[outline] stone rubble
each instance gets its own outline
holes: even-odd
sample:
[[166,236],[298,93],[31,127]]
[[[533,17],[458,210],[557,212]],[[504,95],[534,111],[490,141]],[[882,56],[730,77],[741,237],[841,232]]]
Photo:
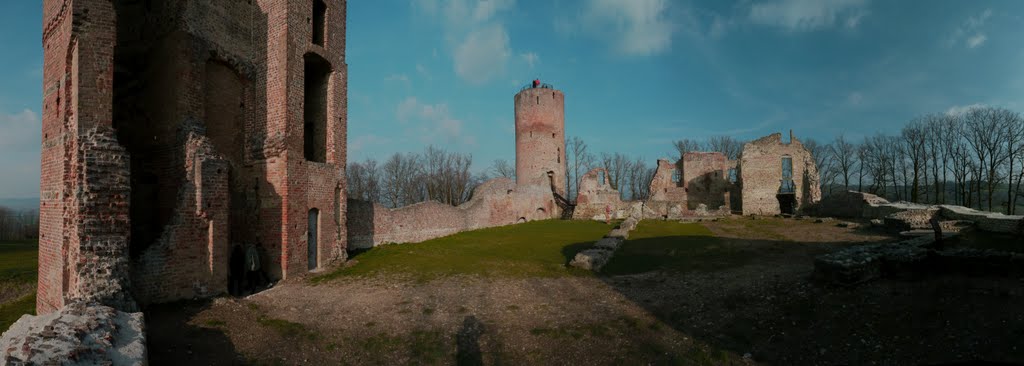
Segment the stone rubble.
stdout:
[[68,305],[58,311],[38,316],[24,315],[0,336],[0,348],[3,364],[14,365],[30,364],[89,365],[144,365],[148,364],[143,314],[139,312],[126,313],[104,305],[89,305],[80,302]]

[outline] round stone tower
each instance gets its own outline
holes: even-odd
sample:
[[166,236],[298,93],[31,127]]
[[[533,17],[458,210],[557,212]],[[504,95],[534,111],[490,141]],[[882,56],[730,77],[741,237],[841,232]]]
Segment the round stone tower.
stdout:
[[540,184],[552,186],[555,192],[566,197],[566,177],[564,118],[564,96],[562,92],[554,89],[549,85],[535,82],[522,90],[515,97],[516,166],[517,184]]

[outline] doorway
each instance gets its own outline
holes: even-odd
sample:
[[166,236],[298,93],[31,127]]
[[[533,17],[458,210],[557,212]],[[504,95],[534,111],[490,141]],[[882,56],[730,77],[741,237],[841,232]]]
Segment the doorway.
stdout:
[[316,208],[309,210],[308,235],[307,241],[308,245],[308,269],[311,271],[318,268],[318,233],[319,212]]

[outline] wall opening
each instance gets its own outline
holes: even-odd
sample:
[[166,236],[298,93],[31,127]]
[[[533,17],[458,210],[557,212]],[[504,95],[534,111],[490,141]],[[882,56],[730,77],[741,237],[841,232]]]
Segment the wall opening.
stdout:
[[318,268],[318,250],[319,228],[319,210],[315,208],[309,210],[307,241],[308,263],[308,270],[312,271]]
[[676,168],[675,167],[672,171],[672,178],[671,176],[672,183],[676,183],[677,184],[681,182],[682,180],[682,175],[680,169]]
[[326,18],[327,6],[323,0],[313,0],[312,15],[312,43],[318,45],[323,46],[324,44],[326,25]]
[[560,148],[557,148],[556,157],[556,163],[560,163],[561,161],[561,155]]
[[318,55],[310,53],[304,56],[305,67],[304,110],[304,154],[307,161],[326,162],[327,142],[327,98],[329,79],[331,69],[329,63]]
[[781,182],[780,189],[779,193],[795,193],[795,185],[793,181],[793,174],[792,157],[786,156],[782,157],[781,176]]
[[606,174],[604,170],[598,172],[598,177],[599,185],[603,186],[606,185]]
[[729,168],[728,171],[727,178],[729,183],[731,183],[735,184],[738,180],[737,172],[736,168]]

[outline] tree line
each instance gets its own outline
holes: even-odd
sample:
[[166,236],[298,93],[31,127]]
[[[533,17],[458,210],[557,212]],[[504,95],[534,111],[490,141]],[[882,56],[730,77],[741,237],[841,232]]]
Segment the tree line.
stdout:
[[457,206],[469,200],[473,189],[487,177],[471,173],[472,158],[471,154],[456,153],[430,146],[421,153],[395,153],[382,163],[369,158],[361,162],[352,162],[347,165],[348,198],[381,203],[389,207],[399,207],[429,200],[433,200]]
[[815,146],[812,152],[819,164],[823,188],[829,192],[838,189],[853,189],[880,195],[887,199],[936,204],[955,204],[984,210],[1016,214],[1024,180],[1024,120],[1020,113],[1000,107],[985,106],[972,108],[959,113],[933,113],[916,117],[906,123],[897,135],[876,134],[859,141],[850,141],[841,134],[828,144]]
[[29,240],[38,238],[39,228],[39,215],[37,210],[14,210],[6,207],[0,206],[0,241]]

